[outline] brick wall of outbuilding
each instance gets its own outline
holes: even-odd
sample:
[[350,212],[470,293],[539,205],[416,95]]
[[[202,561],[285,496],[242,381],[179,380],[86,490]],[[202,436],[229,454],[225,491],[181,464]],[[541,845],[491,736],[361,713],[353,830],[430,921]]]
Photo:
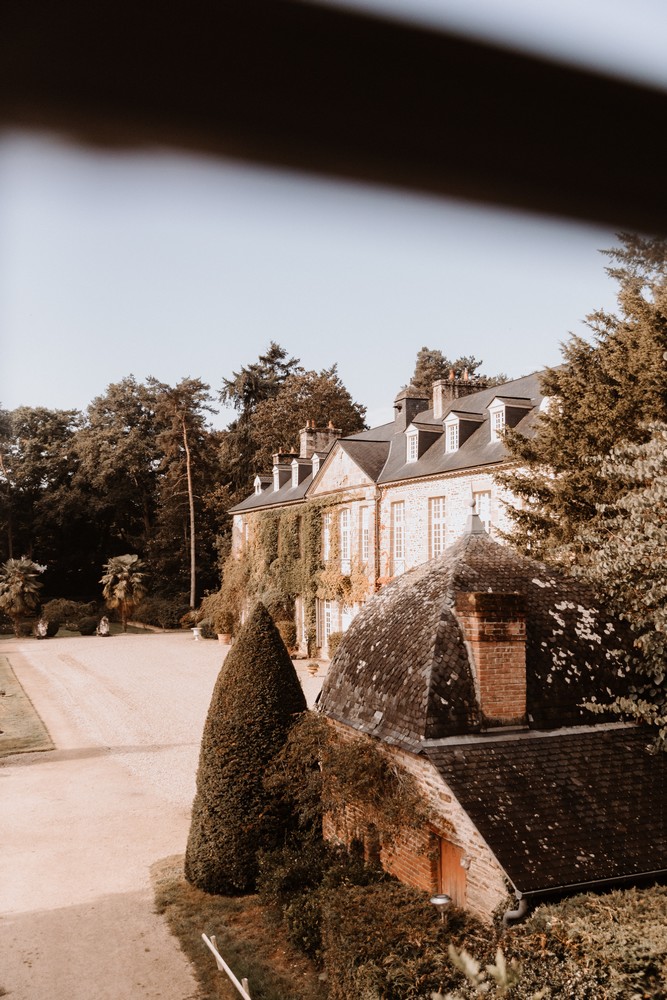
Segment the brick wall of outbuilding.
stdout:
[[[503,871],[483,839],[449,788],[425,757],[409,753],[397,747],[379,744],[382,750],[413,777],[431,811],[429,828],[415,831],[406,830],[392,845],[381,845],[380,858],[383,867],[401,881],[431,894],[440,891],[439,876],[439,837],[462,850],[466,868],[466,909],[480,919],[489,921],[495,909],[507,900],[509,890]],[[354,839],[367,843],[366,831],[373,823],[373,817],[359,808],[357,803],[348,802],[342,818],[325,817],[324,837],[350,845]],[[341,737],[347,740],[375,740],[371,737],[329,720]]]

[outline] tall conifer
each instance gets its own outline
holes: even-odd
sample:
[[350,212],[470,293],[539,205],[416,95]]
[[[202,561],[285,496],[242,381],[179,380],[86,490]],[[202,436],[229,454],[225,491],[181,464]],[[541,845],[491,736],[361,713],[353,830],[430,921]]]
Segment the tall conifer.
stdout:
[[263,604],[259,603],[240,633],[223,666],[215,686],[203,734],[197,778],[197,787],[185,860],[185,874],[188,881],[204,891],[215,894],[235,894],[253,890],[257,872],[257,852],[260,846],[270,845],[273,819],[266,812],[263,779],[266,768],[283,746],[290,728],[306,707],[304,696],[290,657],[277,629]]

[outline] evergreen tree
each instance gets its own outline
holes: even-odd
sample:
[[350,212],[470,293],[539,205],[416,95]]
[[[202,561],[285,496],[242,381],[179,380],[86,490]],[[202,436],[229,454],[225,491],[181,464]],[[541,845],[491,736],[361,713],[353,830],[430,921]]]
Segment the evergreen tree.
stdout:
[[231,649],[216,682],[203,734],[197,778],[197,787],[185,860],[185,874],[188,881],[206,892],[217,894],[234,894],[253,890],[257,873],[257,852],[260,847],[274,846],[276,833],[265,809],[264,772],[284,745],[290,728],[306,707],[302,690],[284,643],[265,607],[258,604]]
[[598,471],[603,494],[617,497],[609,504],[598,504],[596,516],[580,529],[581,554],[574,571],[594,583],[604,596],[609,607],[628,621],[635,636],[636,657],[633,664],[646,679],[644,685],[635,685],[617,705],[617,709],[658,727],[660,742],[667,744],[667,546],[667,423],[651,425],[649,441],[638,444],[626,444],[614,449]]
[[417,392],[427,398],[431,398],[433,385],[436,381],[450,378],[453,371],[456,381],[466,378],[474,383],[479,383],[479,387],[498,384],[507,380],[507,376],[503,374],[492,376],[482,375],[477,371],[483,362],[472,355],[459,357],[454,361],[445,356],[441,350],[428,348],[424,345],[417,354],[415,368],[410,384]]
[[564,364],[545,373],[541,386],[550,403],[538,419],[536,435],[530,439],[510,430],[506,435],[506,444],[521,470],[498,477],[524,504],[508,511],[514,522],[512,542],[537,559],[574,565],[588,546],[581,531],[598,515],[598,505],[613,503],[618,497],[618,486],[600,474],[601,462],[620,442],[646,442],[649,421],[667,421],[667,241],[622,234],[620,247],[605,252],[614,263],[607,272],[619,282],[618,315],[598,311],[587,318],[594,337],[592,343],[573,336],[564,347]]

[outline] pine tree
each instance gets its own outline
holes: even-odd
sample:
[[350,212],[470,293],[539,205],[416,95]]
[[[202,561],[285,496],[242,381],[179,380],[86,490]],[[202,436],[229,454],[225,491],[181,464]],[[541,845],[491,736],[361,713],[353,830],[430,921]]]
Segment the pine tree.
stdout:
[[614,262],[607,272],[619,282],[618,315],[598,311],[587,318],[594,337],[591,343],[573,335],[564,348],[564,364],[546,371],[541,384],[550,405],[539,417],[536,436],[529,439],[509,430],[505,443],[521,470],[497,477],[524,503],[518,509],[508,510],[515,524],[511,536],[514,545],[535,558],[575,565],[587,545],[580,531],[597,517],[598,504],[608,504],[617,499],[617,486],[600,474],[601,462],[621,442],[642,443],[649,437],[648,422],[667,420],[667,364],[667,241],[622,234],[620,247],[604,252]]
[[195,797],[185,860],[185,874],[188,881],[204,891],[215,894],[235,894],[253,890],[257,873],[257,852],[261,846],[274,846],[273,820],[266,812],[263,779],[267,767],[284,745],[290,728],[307,706],[291,660],[279,633],[265,607],[260,603],[256,607],[228,655],[215,685],[202,739]]

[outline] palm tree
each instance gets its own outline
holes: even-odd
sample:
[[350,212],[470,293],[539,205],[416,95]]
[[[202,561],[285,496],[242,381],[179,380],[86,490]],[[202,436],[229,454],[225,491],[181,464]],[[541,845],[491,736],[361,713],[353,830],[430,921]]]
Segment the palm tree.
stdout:
[[36,609],[40,602],[39,592],[43,585],[37,578],[47,568],[38,564],[25,557],[18,559],[9,558],[0,568],[0,610],[4,611],[12,619],[15,635],[20,638],[20,621],[21,617]]
[[103,584],[103,595],[110,608],[119,607],[124,633],[127,629],[127,620],[133,609],[147,593],[145,582],[144,563],[137,555],[131,554],[112,557],[104,566],[105,573],[99,582]]

